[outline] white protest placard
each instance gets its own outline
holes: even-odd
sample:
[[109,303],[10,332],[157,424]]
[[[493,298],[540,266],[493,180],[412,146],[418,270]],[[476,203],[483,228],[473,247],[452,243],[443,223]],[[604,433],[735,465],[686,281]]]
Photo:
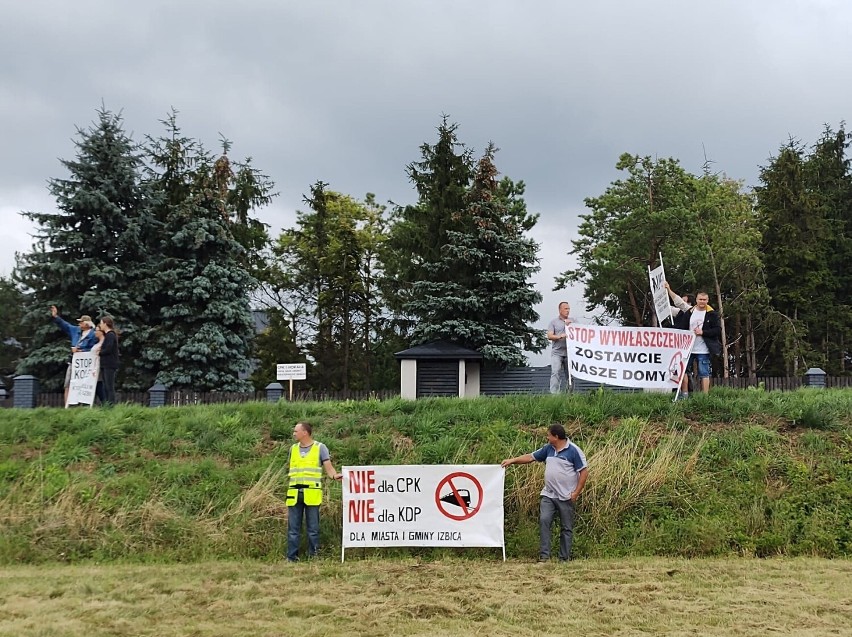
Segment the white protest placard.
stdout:
[[293,363],[291,364],[276,364],[276,377],[278,381],[285,380],[306,380],[306,363]]
[[71,371],[68,398],[66,406],[82,404],[92,406],[94,401],[96,387],[99,371],[99,356],[97,352],[78,352],[73,354],[71,365]]
[[343,548],[368,547],[504,547],[504,469],[498,465],[378,465],[373,466],[343,467]]
[[669,299],[668,291],[664,285],[666,279],[663,265],[662,264],[653,270],[649,269],[649,279],[655,311],[659,325],[663,326],[663,321],[667,320],[672,321],[671,306]]
[[666,328],[647,328],[592,326],[569,326],[566,331],[569,364],[573,377],[585,380],[626,387],[657,389],[674,389],[680,385],[696,335],[690,331]]

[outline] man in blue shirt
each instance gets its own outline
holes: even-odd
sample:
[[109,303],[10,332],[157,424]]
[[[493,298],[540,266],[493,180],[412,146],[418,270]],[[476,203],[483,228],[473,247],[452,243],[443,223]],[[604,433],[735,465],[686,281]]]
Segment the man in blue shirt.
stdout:
[[514,458],[504,460],[500,465],[505,468],[513,464],[527,464],[536,461],[545,463],[544,487],[541,493],[540,510],[540,545],[539,562],[549,561],[551,553],[551,531],[555,514],[559,513],[561,529],[558,558],[562,562],[569,561],[572,542],[576,500],[583,489],[588,476],[588,465],[583,451],[568,439],[564,427],[559,424],[554,424],[549,427],[547,436],[548,444],[534,452]]
[[[52,318],[58,327],[69,337],[71,348],[71,356],[76,352],[86,352],[90,351],[97,341],[93,321],[89,315],[84,315],[79,318],[76,326],[64,320],[59,314],[56,306],[52,305],[50,309]],[[66,371],[64,384],[65,400],[67,405],[71,373],[70,357]]]

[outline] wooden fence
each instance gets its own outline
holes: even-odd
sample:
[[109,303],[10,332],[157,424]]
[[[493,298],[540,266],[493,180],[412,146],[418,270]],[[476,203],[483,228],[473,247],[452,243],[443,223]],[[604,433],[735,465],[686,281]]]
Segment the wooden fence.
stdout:
[[[246,393],[175,391],[166,393],[166,405],[175,406],[250,402],[251,401],[266,401],[266,391],[261,391]],[[799,377],[759,377],[755,379],[743,378],[712,378],[712,386],[745,389],[751,387],[761,387],[767,391],[788,391],[797,389],[803,386],[803,379]],[[294,392],[293,401],[386,400],[396,398],[400,395],[397,390],[367,391],[351,391],[302,391]],[[150,399],[148,392],[117,392],[117,402],[144,405],[148,406]],[[64,403],[63,393],[40,393],[37,398],[37,407],[62,407]],[[826,376],[826,388],[852,388],[852,376]],[[0,408],[11,408],[14,403],[10,392],[4,399],[0,399]],[[282,400],[288,400],[289,396],[285,388]]]
[[[800,377],[758,377],[753,379],[738,377],[728,378],[712,378],[711,385],[717,387],[727,387],[737,389],[743,389],[751,387],[762,387],[767,391],[779,390],[784,391],[794,390],[804,386],[804,379]],[[852,388],[852,376],[826,376],[826,388]]]
[[[165,404],[169,406],[202,405],[208,404],[239,403],[253,401],[267,401],[265,390],[247,393],[227,392],[201,392],[176,390],[167,392]],[[301,401],[364,400],[371,399],[383,400],[399,397],[399,391],[387,390],[369,392],[368,391],[330,391],[322,392],[306,391],[294,392],[293,401]],[[149,392],[116,392],[116,402],[144,405],[148,406],[150,399]],[[37,400],[37,407],[64,407],[64,393],[39,393]],[[0,407],[12,407],[12,400],[10,396],[4,401],[0,401]],[[289,396],[286,388],[282,400],[288,400]]]

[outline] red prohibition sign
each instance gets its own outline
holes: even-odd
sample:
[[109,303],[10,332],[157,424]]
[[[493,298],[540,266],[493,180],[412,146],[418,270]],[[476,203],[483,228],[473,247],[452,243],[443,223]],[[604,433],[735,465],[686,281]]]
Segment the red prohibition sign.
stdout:
[[[468,519],[472,517],[477,513],[481,506],[483,498],[483,490],[481,485],[477,479],[470,474],[462,472],[456,472],[447,476],[440,481],[435,492],[435,500],[438,510],[447,517],[459,521]],[[465,478],[473,482],[478,492],[478,495],[475,507],[470,507],[470,498],[468,493],[467,502],[453,482],[453,478]],[[450,513],[445,507],[448,505],[455,506],[459,506],[462,512],[461,514]],[[442,488],[448,483],[452,494],[448,494],[443,500],[441,494]]]

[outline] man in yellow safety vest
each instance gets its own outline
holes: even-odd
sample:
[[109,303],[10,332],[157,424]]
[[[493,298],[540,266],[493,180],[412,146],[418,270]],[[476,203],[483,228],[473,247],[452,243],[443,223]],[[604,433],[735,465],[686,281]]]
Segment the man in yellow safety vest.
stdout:
[[323,467],[329,477],[335,480],[343,478],[332,465],[327,446],[312,439],[312,426],[305,422],[299,422],[294,426],[293,437],[297,442],[291,447],[289,463],[289,481],[286,501],[288,508],[288,547],[287,558],[291,563],[299,560],[298,556],[303,516],[306,521],[309,557],[317,556],[319,546],[319,509],[322,502],[322,489],[321,480]]

